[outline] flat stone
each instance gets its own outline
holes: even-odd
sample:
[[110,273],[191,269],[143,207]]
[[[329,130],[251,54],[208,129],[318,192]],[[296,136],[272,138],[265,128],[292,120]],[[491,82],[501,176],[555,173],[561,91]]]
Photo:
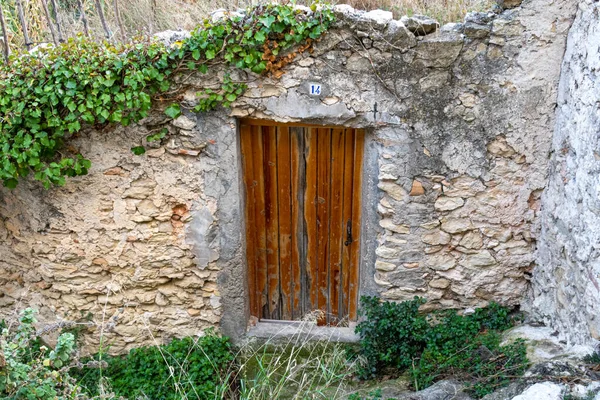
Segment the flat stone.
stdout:
[[174,126],[184,130],[192,130],[196,125],[196,121],[193,120],[184,115],[180,115],[180,116],[173,120],[172,123]]
[[416,180],[414,180],[412,184],[411,191],[410,190],[409,196],[420,196],[426,193],[423,186],[422,183]]
[[395,183],[389,182],[379,182],[378,188],[385,192],[391,197],[395,200],[400,201],[404,199],[406,195],[406,191],[399,185]]
[[410,227],[406,225],[398,225],[394,223],[391,219],[384,219],[380,220],[379,225],[383,228],[391,231],[394,232],[402,234],[408,234],[410,231]]
[[442,221],[441,229],[446,232],[451,233],[458,233],[465,232],[469,230],[473,229],[473,225],[469,219],[457,219],[453,218]]
[[451,235],[445,232],[441,231],[435,231],[421,236],[421,240],[425,243],[432,245],[444,245],[448,244],[451,240]]
[[440,26],[439,22],[432,18],[422,15],[416,14],[410,17],[406,16],[401,17],[400,22],[402,22],[406,28],[416,36],[423,36],[435,32]]
[[482,247],[483,243],[480,233],[475,231],[468,231],[463,237],[459,243],[459,245],[469,249],[479,249]]
[[384,246],[379,246],[376,250],[376,256],[388,259],[393,259],[398,257],[399,251],[399,250],[391,248]]
[[375,269],[379,271],[388,272],[393,271],[398,267],[394,264],[390,263],[379,260],[378,259],[375,263]]
[[496,264],[497,262],[488,250],[483,250],[477,253],[465,256],[463,260],[459,263],[466,267],[475,268],[484,267]]
[[450,284],[450,281],[444,278],[438,278],[440,279],[435,279],[429,282],[429,286],[436,288],[443,289],[447,288]]
[[377,10],[373,10],[366,13],[361,16],[361,19],[371,21],[379,25],[385,25],[389,23],[389,22],[393,20],[393,16],[392,12],[378,9]]
[[446,271],[455,267],[456,265],[456,260],[453,256],[446,254],[437,254],[427,258],[424,262],[424,265],[429,268],[438,271]]
[[436,210],[441,211],[450,211],[458,208],[464,205],[464,200],[459,197],[452,197],[440,196],[436,201],[434,206]]

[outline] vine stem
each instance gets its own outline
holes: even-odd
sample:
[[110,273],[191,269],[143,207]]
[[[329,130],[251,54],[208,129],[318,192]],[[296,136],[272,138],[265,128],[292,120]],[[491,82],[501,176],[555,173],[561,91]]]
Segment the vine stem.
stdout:
[[41,0],[44,11],[45,16],[48,24],[53,41],[56,47],[58,45],[58,41],[56,32],[55,27],[50,14],[47,3],[47,0]]
[[26,49],[29,51],[31,47],[31,45],[28,33],[26,22],[24,15],[24,12],[21,0],[16,0],[16,4],[17,8],[18,16],[21,26],[23,34]]
[[58,40],[60,44],[64,42],[64,38],[62,32],[60,22],[60,18],[58,4],[57,6],[56,0],[51,0],[51,5],[52,3],[54,17],[56,24],[58,36]]
[[95,5],[97,12],[102,24],[106,39],[109,40],[111,36],[111,33],[108,27],[101,4],[99,0],[95,0]]
[[114,0],[114,8],[115,16],[120,32],[121,39],[124,43],[126,39],[126,36],[124,28],[121,21],[119,9],[118,0]]
[[5,61],[8,63],[9,58],[10,54],[10,46],[8,40],[6,25],[5,18],[4,19],[4,14],[1,4],[0,6],[0,22],[2,30],[3,38],[3,46]]
[[77,0],[78,6],[80,12],[81,18],[83,24],[85,36],[89,38],[90,36],[89,30],[87,17],[84,8],[83,4],[81,0]]

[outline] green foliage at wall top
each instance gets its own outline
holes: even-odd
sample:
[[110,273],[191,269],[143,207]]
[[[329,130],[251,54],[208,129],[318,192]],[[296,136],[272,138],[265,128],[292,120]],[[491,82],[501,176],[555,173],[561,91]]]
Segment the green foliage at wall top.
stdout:
[[[230,17],[213,24],[207,21],[193,32],[189,39],[169,47],[155,41],[143,40],[117,45],[92,42],[82,37],[73,39],[55,48],[44,48],[30,53],[14,55],[8,64],[0,66],[0,179],[6,187],[14,188],[21,177],[31,174],[46,187],[64,184],[66,177],[86,174],[92,164],[75,149],[65,146],[65,142],[79,132],[84,124],[95,125],[118,123],[126,126],[147,116],[155,96],[168,90],[173,91],[174,76],[192,70],[206,73],[217,65],[225,63],[230,69],[240,69],[279,76],[281,68],[294,57],[293,48],[305,49],[327,29],[335,18],[331,8],[312,6],[313,12],[307,14],[288,5],[257,5],[244,15]],[[229,106],[245,89],[244,82],[235,82],[226,74],[220,89],[202,91],[196,111],[206,111],[220,105]],[[182,112],[177,104],[166,109],[168,117],[175,118]],[[157,141],[163,140],[166,133],[162,131],[151,135],[146,139]],[[131,149],[138,155],[144,152],[142,147]]]

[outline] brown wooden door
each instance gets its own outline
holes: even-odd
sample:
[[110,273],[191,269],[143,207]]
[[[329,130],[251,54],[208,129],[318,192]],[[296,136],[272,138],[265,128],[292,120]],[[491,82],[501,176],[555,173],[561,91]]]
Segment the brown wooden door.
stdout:
[[266,121],[242,120],[240,126],[244,184],[246,196],[245,212],[248,273],[251,315],[262,319],[297,320],[314,310],[323,310],[325,317],[319,322],[337,324],[356,319],[358,287],[361,173],[364,138],[364,131],[359,129],[282,125],[277,125]]

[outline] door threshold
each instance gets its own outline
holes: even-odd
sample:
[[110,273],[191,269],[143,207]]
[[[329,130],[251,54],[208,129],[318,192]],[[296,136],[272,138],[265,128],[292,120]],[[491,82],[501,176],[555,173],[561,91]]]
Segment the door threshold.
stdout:
[[361,338],[354,332],[356,324],[355,322],[351,323],[349,327],[337,327],[317,326],[315,322],[297,321],[267,320],[263,319],[248,329],[246,336],[248,339],[252,338],[268,342],[272,341],[278,343],[287,341],[289,342],[297,340],[302,341],[323,341],[335,343],[357,343]]

